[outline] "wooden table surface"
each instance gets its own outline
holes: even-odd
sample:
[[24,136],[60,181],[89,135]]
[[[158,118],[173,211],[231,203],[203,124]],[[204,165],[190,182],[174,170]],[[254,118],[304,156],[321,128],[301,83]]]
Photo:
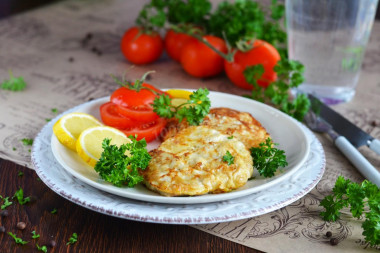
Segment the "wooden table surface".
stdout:
[[[34,171],[6,160],[0,159],[0,193],[3,197],[12,196],[20,187],[24,190],[25,196],[32,196],[32,202],[21,206],[14,198],[12,205],[7,208],[8,216],[0,217],[0,226],[4,227],[6,232],[0,232],[0,252],[39,252],[36,247],[37,242],[39,246],[46,245],[49,252],[140,252],[235,252],[261,252],[236,243],[220,238],[185,225],[174,225],[156,224],[132,221],[117,218],[98,213],[79,206],[61,197],[48,188],[38,177]],[[11,232],[29,243],[25,245],[16,244],[8,232]],[[74,232],[78,234],[78,241],[72,245],[66,245],[70,237]],[[22,230],[17,228],[17,222],[24,222],[27,226]],[[38,240],[32,238],[32,230],[41,236]],[[49,246],[52,239],[57,243],[55,247]],[[54,209],[58,210],[56,214],[50,213]],[[24,173],[21,177],[18,172]]]

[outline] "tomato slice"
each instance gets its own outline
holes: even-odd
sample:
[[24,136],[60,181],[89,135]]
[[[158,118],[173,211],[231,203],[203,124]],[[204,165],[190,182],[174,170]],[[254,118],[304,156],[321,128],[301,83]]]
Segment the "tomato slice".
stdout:
[[133,136],[137,135],[137,140],[141,140],[141,139],[145,138],[146,142],[150,142],[156,139],[164,128],[166,124],[166,120],[161,118],[151,122],[139,125],[134,127],[122,129],[118,128],[127,136],[133,135]]
[[159,117],[154,111],[153,113],[153,108],[150,106],[143,106],[131,108],[122,106],[117,106],[117,110],[119,114],[132,119],[136,121],[145,123],[150,122],[151,122],[158,119]]
[[117,105],[111,102],[107,102],[107,103],[101,105],[100,108],[100,115],[103,122],[105,124],[112,127],[119,128],[126,128],[135,126],[139,124],[140,123],[132,119],[119,114],[117,109]]

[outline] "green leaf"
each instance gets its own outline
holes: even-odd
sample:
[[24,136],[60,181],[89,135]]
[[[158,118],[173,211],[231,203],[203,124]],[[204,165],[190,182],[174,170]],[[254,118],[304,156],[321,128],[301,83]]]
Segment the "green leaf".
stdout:
[[47,253],[47,247],[45,245],[41,246],[39,246],[36,242],[36,246],[38,250],[43,252]]
[[33,144],[33,139],[24,138],[23,137],[22,142],[25,146],[32,146]]
[[35,231],[30,232],[32,233],[32,238],[35,239],[39,238],[40,236],[38,233],[37,235]]
[[3,210],[7,208],[8,207],[14,203],[9,201],[9,197],[5,197],[3,198],[2,198],[4,202],[1,206],[2,211]]
[[260,143],[258,147],[252,147],[250,150],[253,161],[253,166],[258,170],[259,174],[265,177],[274,177],[275,173],[280,167],[284,167],[288,165],[286,160],[285,151],[272,147],[278,144],[273,143],[271,139],[267,137],[265,143]]
[[9,76],[11,77],[7,80],[5,80],[0,84],[0,88],[5,90],[16,91],[21,91],[25,89],[26,88],[26,84],[23,78],[21,77],[17,77],[17,78],[13,76],[12,71],[9,71]]
[[24,241],[20,238],[19,238],[14,234],[11,232],[6,233],[11,236],[17,244],[21,244],[24,245],[28,243],[28,241]]
[[222,160],[228,164],[229,165],[235,164],[234,163],[234,156],[232,156],[232,154],[228,151],[226,151],[226,153],[222,158]]
[[19,204],[23,205],[29,202],[30,202],[30,197],[28,197],[24,198],[24,193],[22,188],[20,188],[20,189],[16,191],[13,197],[14,198],[16,198],[18,200]]
[[67,241],[66,245],[73,244],[77,242],[78,237],[77,233],[73,233],[71,237],[70,236],[68,243]]
[[[102,147],[103,147],[103,151],[99,160],[96,164],[94,170],[99,173],[100,177],[106,181],[111,183],[116,186],[120,187],[124,186],[133,187],[140,182],[143,181],[143,177],[139,173],[138,169],[145,169],[148,165],[151,158],[146,148],[146,143],[145,139],[138,141],[133,136],[129,136],[131,143],[124,144],[119,147],[110,144],[111,140],[107,138],[103,140]],[[128,150],[129,155],[126,154]]]

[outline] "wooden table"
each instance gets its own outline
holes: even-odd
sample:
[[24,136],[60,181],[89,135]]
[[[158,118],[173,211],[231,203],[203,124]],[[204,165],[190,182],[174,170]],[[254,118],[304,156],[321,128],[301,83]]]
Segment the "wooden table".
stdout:
[[[77,205],[61,197],[48,188],[38,177],[34,171],[9,161],[0,159],[0,191],[4,197],[11,196],[21,187],[27,196],[32,196],[32,202],[22,206],[14,199],[12,205],[7,208],[8,216],[1,218],[0,223],[6,230],[6,233],[0,233],[0,252],[38,252],[35,244],[47,245],[49,252],[135,252],[248,252],[261,252],[184,225],[170,225],[146,223],[126,220],[100,214]],[[11,232],[30,243],[24,245],[16,244],[7,232]],[[78,234],[78,242],[72,245],[65,245],[74,231]],[[21,230],[16,227],[18,222],[26,223],[25,229]],[[32,230],[41,236],[38,240],[32,239]],[[51,239],[56,242],[56,247],[49,246]],[[58,210],[56,214],[50,213],[54,209]],[[19,176],[20,171],[23,175]]]

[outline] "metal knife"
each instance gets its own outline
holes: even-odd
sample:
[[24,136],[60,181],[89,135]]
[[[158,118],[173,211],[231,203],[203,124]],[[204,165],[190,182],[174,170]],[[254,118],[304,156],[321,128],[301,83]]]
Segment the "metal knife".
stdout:
[[311,101],[313,111],[318,114],[322,118],[331,125],[334,130],[339,134],[347,138],[350,143],[357,148],[366,145],[372,150],[376,152],[376,153],[380,155],[380,140],[376,139],[362,130],[338,113],[326,105],[313,95],[309,94],[309,97]]

